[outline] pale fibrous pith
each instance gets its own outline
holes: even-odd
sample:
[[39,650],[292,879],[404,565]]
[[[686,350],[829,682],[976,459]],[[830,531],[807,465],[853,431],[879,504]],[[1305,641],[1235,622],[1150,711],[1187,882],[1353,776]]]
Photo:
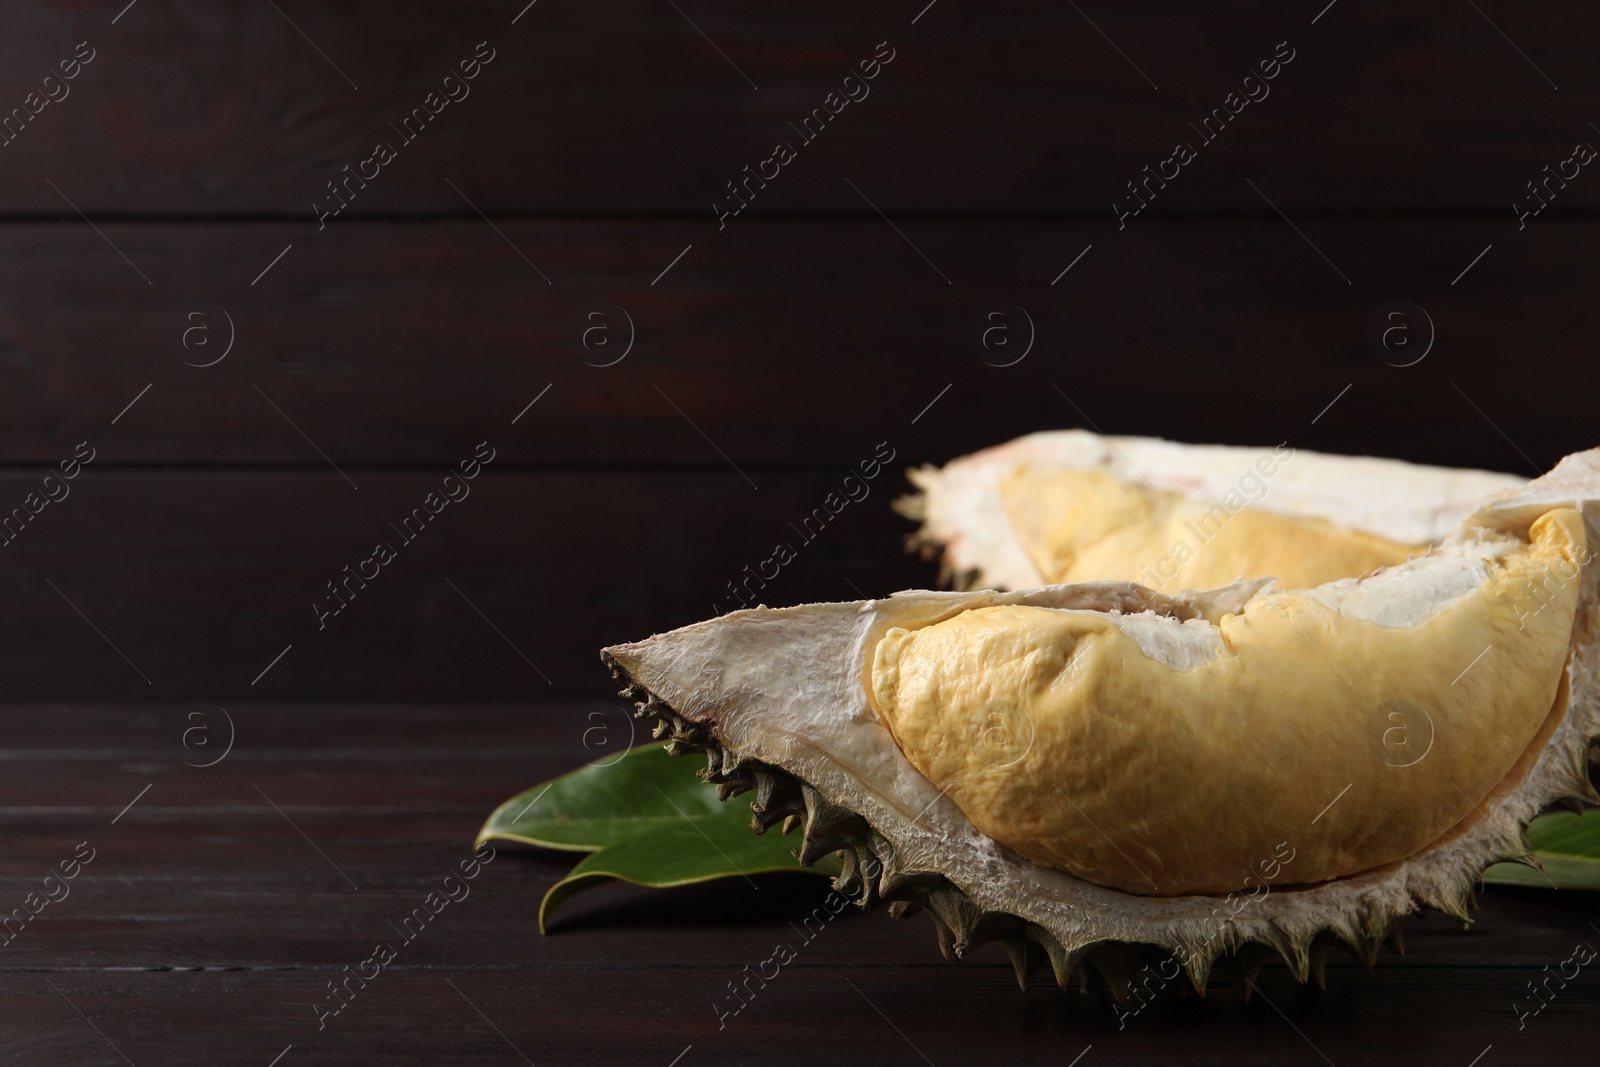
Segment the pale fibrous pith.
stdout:
[[[755,825],[805,823],[802,863],[839,849],[846,859],[840,887],[899,912],[926,910],[949,957],[997,939],[1024,977],[1040,964],[1118,993],[1142,960],[1172,955],[1201,992],[1221,957],[1249,978],[1273,954],[1301,981],[1318,976],[1327,948],[1342,944],[1368,966],[1407,915],[1425,905],[1466,922],[1474,882],[1492,862],[1535,862],[1523,835],[1530,819],[1556,801],[1596,801],[1585,757],[1600,728],[1595,632],[1600,618],[1600,577],[1592,548],[1600,512],[1600,449],[1567,457],[1551,474],[1463,509],[1457,478],[1413,480],[1409,515],[1456,513],[1465,519],[1451,536],[1401,521],[1373,533],[1436,546],[1408,562],[1308,589],[1273,589],[1263,576],[1200,592],[1163,593],[1123,580],[1008,591],[904,592],[877,601],[748,609],[601,653],[676,751],[704,751],[723,797],[754,789]],[[1358,529],[1370,497],[1343,487],[1354,508],[1325,507],[1316,518]]]

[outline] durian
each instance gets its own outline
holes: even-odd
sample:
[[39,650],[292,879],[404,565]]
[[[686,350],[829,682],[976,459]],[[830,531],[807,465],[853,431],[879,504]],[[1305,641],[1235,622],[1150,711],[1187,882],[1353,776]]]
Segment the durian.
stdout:
[[1162,591],[1220,586],[1238,577],[1275,576],[1281,588],[1303,588],[1400,562],[1437,544],[1489,494],[1525,484],[1511,475],[1415,465],[1387,459],[1327,455],[1289,447],[1194,446],[1140,437],[1107,437],[1079,430],[1040,432],[955,460],[942,468],[922,467],[908,473],[920,492],[897,501],[898,510],[923,524],[910,540],[913,547],[940,557],[946,579],[961,587],[1019,588],[1086,580],[1131,580]]
[[[804,823],[803,864],[837,850],[844,861],[838,887],[897,915],[926,910],[947,958],[999,940],[1022,981],[1047,962],[1060,983],[1105,988],[1120,999],[1140,964],[1172,956],[1203,994],[1216,961],[1227,960],[1246,993],[1265,957],[1280,957],[1298,981],[1318,980],[1329,946],[1344,946],[1367,968],[1407,916],[1425,905],[1466,923],[1475,880],[1494,861],[1536,862],[1523,834],[1533,816],[1555,801],[1596,802],[1585,754],[1600,732],[1600,566],[1594,562],[1600,506],[1600,449],[1571,456],[1537,481],[1301,453],[1278,476],[1275,517],[1312,519],[1325,540],[1350,531],[1403,548],[1402,559],[1320,585],[1284,584],[1245,560],[1242,579],[1201,591],[1163,591],[1125,580],[958,592],[911,591],[862,602],[748,609],[601,652],[643,714],[663,720],[675,751],[705,752],[708,778],[726,795],[753,790],[754,828]],[[1124,440],[1116,444],[1157,488],[1201,497],[1258,454]],[[975,566],[997,585],[1028,578],[1029,558],[1004,552]]]

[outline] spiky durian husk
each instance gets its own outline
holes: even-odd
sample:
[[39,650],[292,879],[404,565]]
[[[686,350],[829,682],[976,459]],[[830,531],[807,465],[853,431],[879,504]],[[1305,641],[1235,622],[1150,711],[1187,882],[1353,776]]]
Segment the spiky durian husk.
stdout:
[[[843,869],[832,885],[869,911],[885,904],[891,917],[904,918],[924,911],[933,922],[942,956],[952,961],[993,940],[1001,943],[1022,989],[1046,963],[1060,986],[1088,993],[1102,989],[1119,1001],[1127,1000],[1130,981],[1148,964],[1176,955],[1195,991],[1204,996],[1215,964],[1224,963],[1246,1000],[1262,967],[1280,959],[1297,982],[1313,981],[1325,988],[1325,961],[1332,950],[1343,949],[1370,971],[1383,944],[1404,955],[1402,925],[1422,905],[1441,911],[1466,924],[1475,908],[1474,887],[1484,868],[1506,860],[1538,866],[1525,839],[1526,824],[1547,804],[1531,800],[1542,793],[1548,802],[1600,802],[1584,766],[1585,744],[1576,747],[1576,759],[1564,745],[1547,749],[1535,774],[1545,784],[1518,803],[1499,806],[1474,842],[1463,841],[1381,878],[1365,876],[1310,889],[1277,890],[1274,895],[1316,894],[1323,899],[1241,924],[1232,919],[1218,929],[1202,920],[1186,944],[1180,929],[1177,942],[1131,941],[1084,932],[1077,937],[1002,911],[988,911],[938,871],[906,868],[898,862],[893,844],[856,813],[833,802],[808,783],[778,767],[740,758],[717,739],[712,729],[681,716],[611,661],[614,676],[626,686],[620,694],[636,701],[637,717],[657,719],[656,736],[674,756],[702,752],[709,761],[702,775],[724,801],[752,791],[752,830],[759,834],[782,822],[784,834],[803,826],[799,861],[807,867],[829,853],[838,853]],[[1600,722],[1590,709],[1588,734],[1600,736]]]
[[[1566,672],[1547,738],[1524,758],[1502,786],[1478,805],[1481,818],[1463,831],[1401,862],[1316,885],[1273,888],[1266,896],[1219,920],[1228,898],[1214,895],[1140,896],[1088,883],[1033,865],[977,833],[945,798],[929,805],[944,823],[942,836],[894,814],[840,769],[813,755],[806,760],[728,718],[731,689],[703,699],[670,678],[671,672],[726,662],[718,657],[773,654],[772,635],[712,637],[731,616],[633,646],[619,646],[601,653],[643,716],[657,717],[670,752],[707,754],[706,780],[717,784],[723,799],[753,790],[754,829],[804,824],[802,864],[839,851],[845,864],[836,885],[868,907],[887,902],[893,915],[923,910],[933,919],[945,957],[954,959],[991,940],[1002,943],[1022,983],[1046,961],[1063,987],[1075,978],[1080,989],[1103,988],[1121,1000],[1142,964],[1171,956],[1180,962],[1195,990],[1204,994],[1215,964],[1226,961],[1246,995],[1262,964],[1280,958],[1297,981],[1322,980],[1327,952],[1342,947],[1369,969],[1385,941],[1398,950],[1401,923],[1424,906],[1469,923],[1474,888],[1485,868],[1501,860],[1537,865],[1525,835],[1533,817],[1557,802],[1600,802],[1586,770],[1590,747],[1600,735],[1600,564],[1593,555],[1583,571]],[[1254,584],[1168,598],[1128,583],[1097,583],[1016,593],[904,593],[887,601],[829,606],[835,614],[804,616],[814,641],[834,647],[858,646],[873,614],[932,615],[985,604],[1039,602],[1101,610],[1157,610],[1180,617],[1214,613],[1229,601],[1253,594]],[[1599,451],[1575,456],[1519,493],[1505,494],[1479,513],[1510,523],[1562,501],[1581,508],[1594,531],[1600,500]],[[641,679],[642,649],[677,635],[687,644],[659,652],[669,667]],[[771,613],[797,619],[804,608]]]

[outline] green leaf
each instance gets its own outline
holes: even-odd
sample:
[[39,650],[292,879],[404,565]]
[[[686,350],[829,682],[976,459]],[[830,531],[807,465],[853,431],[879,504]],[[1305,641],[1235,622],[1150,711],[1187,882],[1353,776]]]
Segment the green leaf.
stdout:
[[760,836],[752,833],[746,804],[730,803],[723,807],[732,810],[737,819],[718,815],[688,820],[676,815],[676,824],[638,834],[598,851],[584,859],[548,891],[540,906],[539,920],[541,932],[546,932],[549,918],[560,904],[579,892],[613,879],[653,888],[665,888],[730,877],[749,877],[766,872],[837,873],[837,863],[821,863],[810,869],[801,868],[791,850],[797,848],[796,839],[786,839],[776,831]]
[[1482,877],[1485,882],[1565,889],[1600,890],[1600,809],[1591,809],[1581,815],[1563,812],[1545,814],[1534,820],[1529,829],[1528,838],[1544,868],[1543,872],[1516,863],[1502,863],[1491,866]]
[[[623,755],[588,765],[516,795],[493,812],[478,835],[478,844],[493,840],[515,841],[559,850],[595,851],[641,832],[683,822],[685,815],[691,818],[715,815],[727,808],[693,772],[703,761],[669,756],[661,745],[647,744],[627,750]],[[683,814],[663,800],[665,795]],[[749,815],[742,816],[748,832]]]
[[576,893],[614,879],[657,888],[777,871],[837,874],[839,865],[831,858],[811,868],[801,868],[793,853],[798,843],[775,832],[759,836],[751,831],[748,803],[718,801],[714,790],[697,778],[695,761],[669,756],[660,745],[647,745],[629,750],[619,759],[588,765],[515,796],[493,812],[478,835],[478,842],[502,840],[591,853],[548,891],[538,913],[541,933],[555,909]]

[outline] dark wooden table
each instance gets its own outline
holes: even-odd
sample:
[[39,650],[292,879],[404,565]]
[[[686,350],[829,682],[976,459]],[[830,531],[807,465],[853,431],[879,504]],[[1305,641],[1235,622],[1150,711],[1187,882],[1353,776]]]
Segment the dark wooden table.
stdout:
[[[542,938],[535,919],[539,897],[574,862],[571,854],[501,851],[407,944],[394,929],[467,858],[485,811],[521,788],[573,766],[582,748],[562,741],[602,721],[623,732],[623,720],[592,705],[230,705],[236,747],[214,767],[174,743],[169,707],[125,704],[15,707],[3,752],[8,791],[32,799],[0,810],[8,844],[0,887],[14,905],[83,840],[95,851],[65,899],[51,903],[3,949],[0,1056],[26,1064],[205,1064],[268,1064],[292,1045],[280,1064],[591,1063],[798,1065],[863,1061],[912,1064],[1065,1063],[1141,1063],[1181,1064],[1410,1062],[1466,1066],[1492,1045],[1480,1063],[1592,1063],[1596,977],[1585,970],[1523,1027],[1512,1006],[1580,941],[1598,943],[1596,896],[1491,888],[1470,931],[1438,916],[1408,925],[1405,960],[1385,953],[1374,973],[1334,960],[1326,992],[1296,986],[1283,968],[1268,968],[1250,1004],[1220,984],[1204,1001],[1161,993],[1132,1017],[1046,981],[1022,993],[997,946],[954,965],[940,959],[928,920],[848,911],[803,942],[793,926],[823,903],[825,881],[797,874],[656,892],[617,885],[573,899]],[[398,957],[336,1015],[321,1019],[315,1006],[382,941],[398,946]],[[727,983],[740,984],[783,942],[797,955],[734,1016]]]
[[[865,458],[892,448],[889,468],[762,592],[773,605],[934,584],[936,567],[903,554],[902,470],[1050,426],[1375,454],[1532,473],[1595,441],[1592,302],[1600,179],[1570,160],[1577,142],[1600,142],[1599,23],[1582,3],[1208,4],[833,0],[769,12],[729,0],[384,2],[375,0],[18,0],[0,14],[0,748],[1,914],[86,841],[95,859],[0,950],[0,1059],[8,1063],[817,1063],[1422,1063],[1591,1062],[1598,977],[1586,971],[1523,1028],[1512,1007],[1600,921],[1593,897],[1492,889],[1470,933],[1434,916],[1370,977],[1341,965],[1326,992],[1301,991],[1270,970],[1258,999],[1161,997],[1133,1018],[1043,986],[1020,994],[998,949],[946,965],[924,920],[842,917],[724,1027],[713,1005],[825,892],[805,876],[651,893],[617,886],[572,901],[549,938],[536,934],[536,902],[572,857],[503,853],[350,1005],[320,1029],[316,1006],[463,859],[485,814],[513,792],[582,762],[592,713],[627,731],[595,649],[702,618]],[[394,529],[475,452],[493,460],[414,537]],[[1213,138],[1195,128],[1274,57],[1292,55]],[[1183,139],[1198,149],[1135,216],[1129,191]],[[728,186],[773,156],[776,141],[796,152],[735,216]],[[339,608],[329,591],[383,540],[398,554]],[[978,342],[996,300],[1021,358]],[[44,480],[79,456],[75,479]]]

